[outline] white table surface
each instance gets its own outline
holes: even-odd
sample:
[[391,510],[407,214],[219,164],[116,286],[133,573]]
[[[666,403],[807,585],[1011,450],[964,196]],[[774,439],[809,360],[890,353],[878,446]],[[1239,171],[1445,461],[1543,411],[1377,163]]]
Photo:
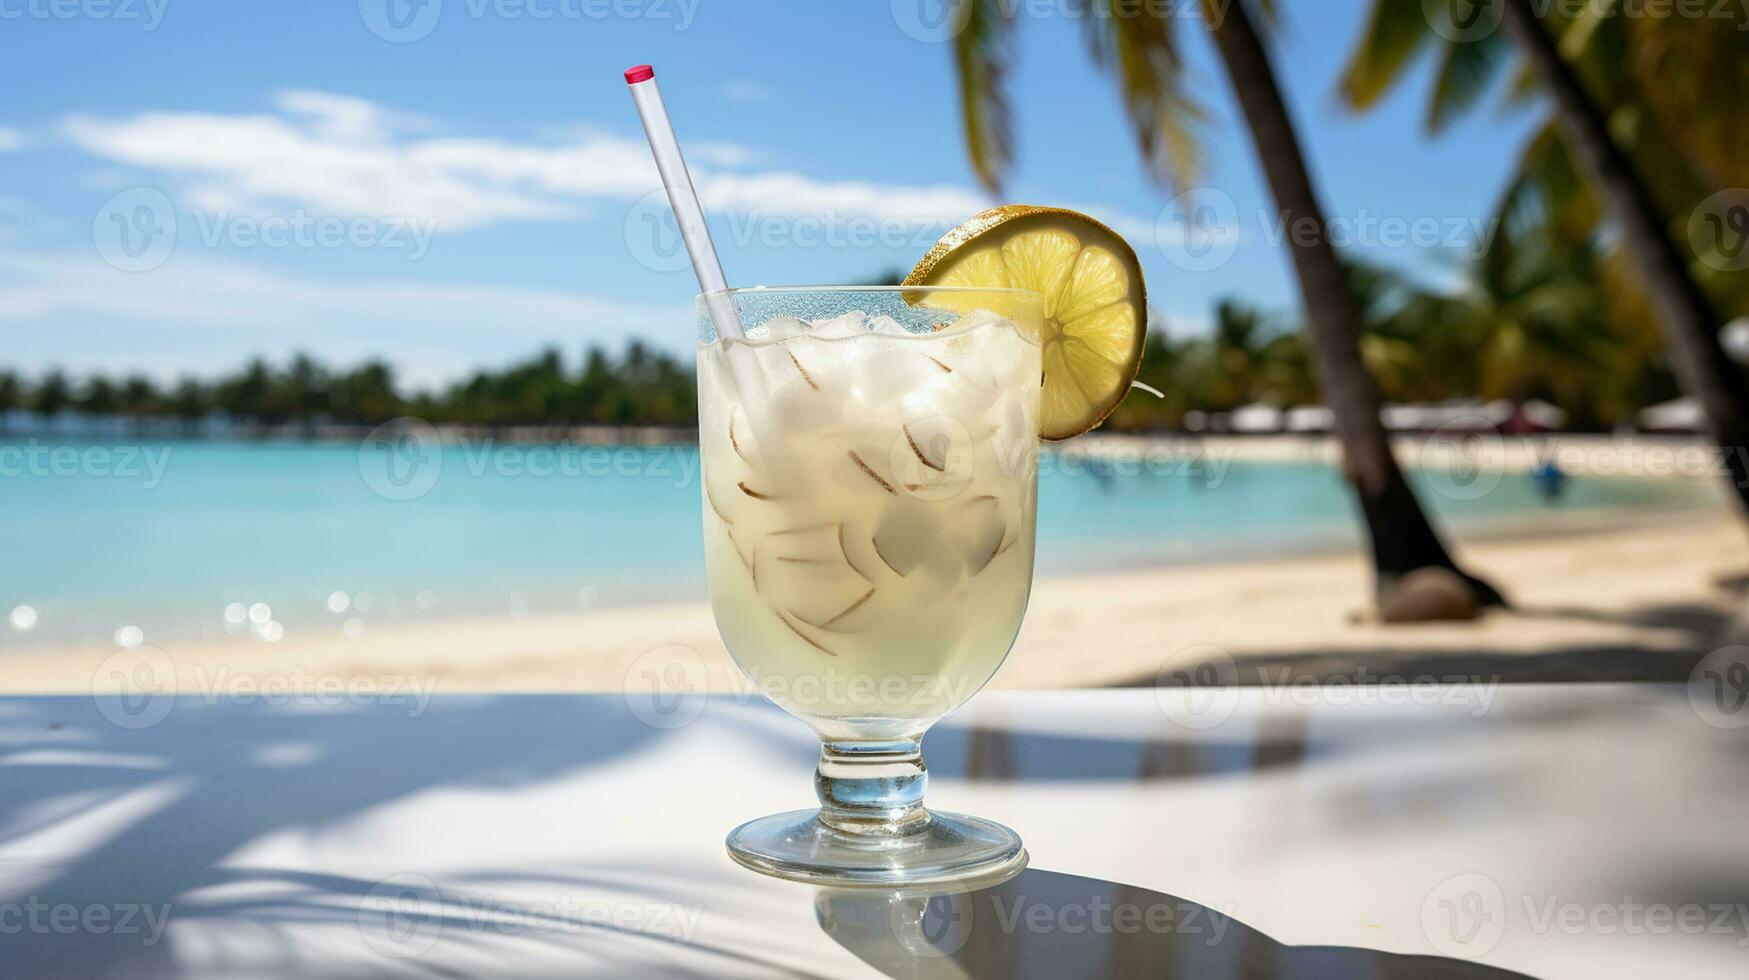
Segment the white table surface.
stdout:
[[690,702],[670,730],[645,725],[621,696],[471,696],[268,704],[185,696],[130,716],[115,702],[69,697],[0,698],[0,977],[543,976],[1395,976],[1744,977],[1749,954],[1749,735],[1703,723],[1681,686],[1501,686],[1487,702],[1381,704],[1247,688],[1199,715],[1152,691],[985,693],[929,735],[930,804],[1003,820],[1026,838],[1032,867],[997,889],[919,899],[874,892],[830,892],[761,877],[732,864],[721,840],[742,819],[811,803],[812,735],[771,707],[726,697]]

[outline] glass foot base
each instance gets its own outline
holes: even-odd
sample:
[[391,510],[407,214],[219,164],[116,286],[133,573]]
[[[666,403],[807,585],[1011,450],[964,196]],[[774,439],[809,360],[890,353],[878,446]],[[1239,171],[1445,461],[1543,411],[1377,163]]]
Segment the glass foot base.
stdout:
[[1029,858],[1018,835],[1007,827],[981,818],[931,811],[925,826],[901,836],[850,834],[822,824],[817,810],[802,810],[768,816],[745,823],[729,834],[726,843],[731,857],[746,868],[785,879],[832,886],[907,886],[964,881],[1019,872]]

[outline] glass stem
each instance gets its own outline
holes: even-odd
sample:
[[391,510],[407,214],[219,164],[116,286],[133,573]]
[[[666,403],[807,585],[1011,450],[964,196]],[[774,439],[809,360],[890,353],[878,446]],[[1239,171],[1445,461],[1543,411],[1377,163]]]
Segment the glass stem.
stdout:
[[922,830],[930,818],[922,804],[928,776],[921,754],[921,738],[889,740],[825,740],[816,774],[816,791],[821,804],[820,821],[845,833],[889,836]]

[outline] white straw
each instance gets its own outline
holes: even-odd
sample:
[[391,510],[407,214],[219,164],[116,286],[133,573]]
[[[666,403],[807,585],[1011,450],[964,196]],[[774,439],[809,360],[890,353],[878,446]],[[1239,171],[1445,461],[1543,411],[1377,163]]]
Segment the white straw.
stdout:
[[682,238],[719,337],[738,339],[744,337],[744,331],[730,297],[724,294],[728,287],[698,198],[650,65],[639,65],[625,71],[625,77],[644,128]]

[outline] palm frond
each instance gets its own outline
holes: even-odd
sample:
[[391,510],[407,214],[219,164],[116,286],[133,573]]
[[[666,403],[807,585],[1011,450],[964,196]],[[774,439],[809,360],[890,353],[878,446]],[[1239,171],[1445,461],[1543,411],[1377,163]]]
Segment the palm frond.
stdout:
[[1507,45],[1496,40],[1496,35],[1487,39],[1462,43],[1448,43],[1443,46],[1433,91],[1429,103],[1426,125],[1430,133],[1439,133],[1456,118],[1474,107],[1489,90],[1510,53]]
[[998,193],[1012,161],[1013,147],[1012,117],[1005,87],[1011,59],[1013,22],[1008,6],[1000,0],[958,0],[952,15],[958,18],[953,53],[961,100],[961,108],[971,165],[979,182],[992,193]]
[[1365,29],[1343,72],[1339,85],[1339,94],[1346,106],[1356,111],[1371,108],[1396,83],[1420,51],[1434,39],[1424,13],[1422,0],[1373,0]]
[[1202,157],[1198,130],[1205,114],[1188,89],[1184,62],[1177,43],[1174,17],[1151,13],[1139,14],[1130,6],[1114,11],[1113,0],[1074,0],[1095,63],[1114,75],[1151,178],[1170,187],[1192,183],[1201,169]]

